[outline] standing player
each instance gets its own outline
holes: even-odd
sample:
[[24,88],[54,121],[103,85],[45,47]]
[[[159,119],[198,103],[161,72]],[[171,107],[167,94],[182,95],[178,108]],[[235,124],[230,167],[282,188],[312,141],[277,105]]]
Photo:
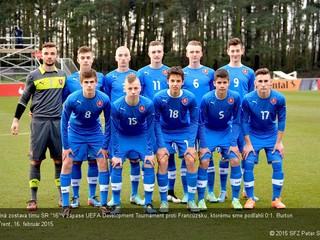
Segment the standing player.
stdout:
[[[80,82],[83,89],[73,93],[67,98],[62,115],[61,126],[61,131],[63,147],[63,163],[60,177],[61,181],[61,186],[63,205],[62,216],[67,217],[70,215],[69,194],[71,179],[71,170],[73,161],[84,161],[87,157],[89,152],[95,157],[98,165],[99,173],[99,179],[101,203],[100,211],[105,214],[110,213],[106,206],[107,200],[109,181],[109,175],[107,159],[108,157],[108,148],[110,137],[110,112],[111,108],[110,101],[107,95],[99,91],[95,91],[98,84],[96,71],[92,69],[86,69],[80,72]],[[105,124],[105,132],[103,133],[99,117],[103,110],[104,114]]]
[[[179,158],[184,158],[186,163],[187,169],[186,175],[188,198],[187,208],[192,212],[199,212],[199,209],[194,200],[197,182],[197,175],[195,141],[198,127],[198,109],[195,97],[191,92],[181,89],[184,82],[184,73],[180,67],[171,67],[167,74],[169,89],[158,92],[155,96],[154,101],[156,117],[156,136],[158,149],[170,149],[173,143],[178,147]],[[158,174],[158,182],[160,191],[168,184],[165,174]],[[161,204],[160,209],[164,209],[168,208],[168,204],[165,198],[165,192],[160,192],[161,197]]]
[[163,89],[168,89],[167,80],[167,74],[169,67],[163,64],[162,61],[164,55],[162,42],[156,41],[151,41],[149,45],[148,51],[148,55],[150,59],[150,64],[138,70],[139,75],[140,74],[141,78],[144,83],[144,96],[148,97],[149,99],[153,100],[154,94]]
[[[82,88],[80,81],[80,74],[84,71],[90,69],[93,63],[94,59],[91,48],[87,46],[82,46],[78,49],[77,56],[77,61],[80,67],[80,71],[72,74],[67,77],[65,89],[65,94],[64,99],[68,97],[72,93],[78,90],[81,90]],[[96,188],[98,180],[98,169],[96,159],[88,156],[88,168],[87,177],[89,193],[88,204],[90,206],[100,206],[100,202],[96,196]],[[71,182],[73,195],[72,200],[70,206],[73,208],[77,208],[80,206],[79,191],[80,183],[82,176],[81,169],[82,161],[74,161],[72,168],[72,177]],[[98,81],[97,90],[103,90],[104,76],[101,72],[97,72]]]
[[139,95],[141,91],[141,85],[139,80],[135,74],[130,74],[125,78],[124,89],[126,95],[115,101],[112,105],[111,117],[113,126],[113,151],[111,179],[112,191],[114,206],[111,214],[120,214],[120,194],[122,186],[122,166],[125,159],[133,153],[139,156],[137,158],[143,160],[145,171],[143,180],[144,184],[145,202],[144,211],[149,214],[153,214],[158,213],[151,204],[154,187],[155,177],[154,168],[155,162],[153,154],[153,146],[154,116],[154,107],[152,101],[144,97]]
[[[124,83],[127,76],[131,74],[135,74],[140,80],[140,75],[135,71],[129,68],[129,65],[131,58],[130,52],[128,48],[124,46],[120,46],[116,51],[115,59],[117,63],[118,67],[114,70],[108,73],[105,78],[104,88],[106,92],[110,98],[111,102],[113,102],[125,95],[124,88]],[[143,205],[145,204],[138,194],[138,189],[140,177],[140,163],[139,156],[133,152],[128,157],[130,160],[130,175],[132,191],[130,198],[130,201],[132,204]],[[113,198],[108,202],[108,206],[113,206],[114,204]],[[142,87],[144,85],[142,80],[140,81]],[[112,137],[111,142],[114,141]],[[112,171],[112,168],[109,169]]]
[[253,172],[254,164],[257,164],[259,159],[259,153],[261,149],[265,150],[268,163],[272,164],[273,172],[272,177],[273,195],[271,204],[273,208],[277,208],[282,209],[287,207],[281,202],[280,197],[283,183],[284,175],[282,167],[282,163],[284,155],[284,147],[282,143],[283,134],[285,129],[286,121],[286,102],[283,94],[271,89],[272,84],[269,70],[266,68],[260,68],[255,73],[256,78],[255,81],[256,90],[246,95],[243,100],[242,107],[242,130],[244,135],[245,143],[242,154],[245,161],[244,168],[244,183],[248,197],[248,199],[244,207],[246,209],[252,209],[255,207],[254,194],[254,176]]
[[[240,153],[237,144],[237,140],[240,129],[240,110],[241,102],[239,94],[234,91],[228,90],[229,83],[228,72],[223,69],[218,69],[215,73],[215,78],[214,85],[216,89],[204,95],[201,103],[200,112],[200,120],[199,129],[200,135],[199,140],[200,149],[204,149],[208,148],[213,153],[218,146],[220,148],[223,159],[230,161],[231,165],[231,172],[230,181],[232,189],[232,205],[234,209],[242,209],[242,206],[239,201],[239,195],[242,173],[241,175],[240,160],[239,162]],[[199,188],[198,186],[199,201],[198,205],[200,209],[206,209],[204,199],[205,189]],[[209,160],[201,156],[200,160],[205,166],[209,166]],[[214,192],[213,187],[209,186],[209,192]],[[208,180],[204,178],[201,180],[205,183]],[[200,151],[204,153],[206,151]]]
[[[208,67],[201,65],[201,59],[203,55],[201,42],[193,40],[188,43],[186,50],[186,55],[189,61],[189,65],[183,69],[185,77],[183,88],[191,92],[195,95],[198,107],[200,106],[202,98],[205,94],[214,89],[213,80],[214,82],[214,70]],[[207,178],[207,168],[210,175],[214,174],[214,168],[212,165],[208,170],[208,166],[202,164],[205,163],[201,161],[198,170],[198,183],[200,191],[205,190],[206,186],[203,186],[203,179]],[[185,161],[182,161],[180,170],[184,191],[184,195],[181,203],[187,203],[188,199],[186,180],[186,166]],[[209,192],[208,197],[210,201],[215,202],[217,201],[213,193],[214,192]],[[171,166],[170,161],[168,166]],[[205,206],[202,207],[205,208]]]
[[65,73],[54,66],[57,58],[57,49],[55,43],[47,42],[42,47],[42,54],[43,64],[37,69],[33,71],[27,76],[25,88],[17,106],[11,128],[12,135],[18,135],[18,122],[22,115],[31,97],[32,99],[30,110],[32,113],[30,141],[30,150],[29,154],[30,162],[30,169],[29,182],[31,193],[31,198],[27,203],[27,209],[34,212],[37,208],[37,191],[40,184],[40,167],[42,162],[46,157],[46,151],[48,147],[50,151],[50,155],[54,162],[55,166],[55,181],[61,198],[60,181],[60,175],[62,163],[62,148],[60,130],[60,122],[62,107],[62,103],[63,89],[65,85],[66,77]]
[[[227,54],[229,55],[230,61],[229,63],[221,68],[228,70],[230,83],[229,89],[238,92],[240,95],[241,101],[246,94],[254,90],[254,78],[255,80],[254,72],[252,69],[242,64],[241,58],[244,53],[245,49],[241,42],[240,38],[233,38],[228,41],[227,46]],[[220,191],[219,202],[224,202],[227,195],[226,189],[226,185],[228,176],[229,162],[222,159],[219,164],[220,176]],[[240,131],[238,142],[238,146],[241,153],[244,145],[244,141],[242,132]],[[242,195],[246,198],[245,190]],[[258,201],[259,199],[255,197],[255,200]],[[242,161],[242,168],[244,166]]]

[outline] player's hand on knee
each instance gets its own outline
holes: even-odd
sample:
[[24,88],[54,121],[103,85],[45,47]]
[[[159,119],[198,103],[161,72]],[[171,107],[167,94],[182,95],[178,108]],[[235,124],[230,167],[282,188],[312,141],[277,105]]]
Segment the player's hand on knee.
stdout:
[[112,163],[112,167],[114,168],[118,166],[121,167],[122,165],[122,159],[117,157],[113,157],[111,161]]
[[210,150],[207,148],[200,148],[198,152],[199,159],[202,159],[203,156],[208,153],[209,154],[211,154]]
[[236,153],[236,156],[240,159],[241,158],[241,154],[239,150],[238,146],[230,146],[230,147],[228,151],[228,156],[232,151],[235,155]]
[[109,159],[108,158],[109,151],[105,149],[100,148],[99,153],[98,151],[98,155],[101,154],[103,155],[105,159]]
[[276,143],[272,152],[273,155],[277,150],[278,150],[281,157],[284,158],[284,147],[281,141],[280,143]]
[[71,148],[67,148],[69,149],[63,149],[62,156],[62,160],[65,161],[68,157],[69,159],[69,154],[74,155],[74,154]]
[[246,144],[243,149],[242,153],[242,157],[245,161],[246,160],[250,152],[254,152],[253,153],[255,156],[256,154],[252,145],[250,144],[251,145]]
[[196,149],[194,148],[188,147],[185,153],[184,154],[185,159],[188,155],[189,156],[194,160],[195,163],[196,161]]
[[167,149],[165,148],[159,148],[157,151],[156,156],[158,160],[158,163],[161,159],[165,158],[169,158],[170,155]]
[[145,157],[144,164],[144,165],[151,164],[153,167],[155,164],[155,160],[154,155],[148,155]]

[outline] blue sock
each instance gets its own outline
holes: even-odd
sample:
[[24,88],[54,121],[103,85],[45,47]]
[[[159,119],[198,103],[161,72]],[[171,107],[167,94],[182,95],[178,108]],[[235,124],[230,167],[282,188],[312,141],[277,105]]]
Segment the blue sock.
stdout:
[[241,173],[241,169],[240,165],[236,166],[231,166],[230,182],[232,191],[232,199],[235,198],[239,199],[239,195],[241,183],[242,174]]
[[220,161],[219,164],[220,180],[220,190],[222,191],[226,191],[227,180],[228,178],[229,162],[227,161]]
[[167,192],[168,188],[167,190],[168,180],[168,174],[163,174],[157,173],[157,178],[158,184],[160,195],[160,199],[161,203],[163,201],[167,202]]
[[197,182],[198,196],[198,201],[204,199],[205,191],[207,186],[208,178],[207,169],[203,169],[199,167],[198,170],[198,178]]
[[193,173],[187,172],[186,175],[187,186],[188,194],[188,201],[193,201],[195,198],[195,194],[197,187],[197,182],[198,174],[197,172]]
[[96,188],[98,181],[98,174],[99,176],[98,168],[96,163],[90,163],[89,161],[88,166],[88,171],[87,176],[89,187],[89,197],[93,197],[96,196]]
[[114,168],[112,171],[111,177],[112,193],[115,205],[120,205],[120,194],[122,187],[122,168]]
[[107,203],[108,190],[110,177],[108,170],[107,172],[99,172],[99,176],[100,194],[100,199],[101,205],[106,205]]
[[174,190],[175,183],[176,177],[176,166],[174,156],[174,154],[170,154],[168,162],[168,190]]
[[71,183],[73,192],[73,196],[75,197],[79,197],[79,193],[80,181],[82,177],[81,166],[82,165],[78,164],[73,163],[71,174],[72,175],[71,179]]
[[244,183],[246,194],[247,192],[248,199],[250,198],[254,199],[254,175],[253,173],[254,163],[249,161],[245,161],[244,177]]
[[139,194],[138,193],[138,189],[140,177],[140,163],[139,161],[137,162],[130,162],[130,176],[132,192],[132,196]]
[[60,174],[61,194],[62,192],[62,206],[69,206],[69,197],[70,189],[71,177],[71,173],[69,174]]
[[207,181],[208,192],[214,192],[215,175],[215,172],[214,163],[213,159],[210,159],[209,164],[207,171],[207,173],[208,183]]
[[276,198],[280,198],[281,193],[283,184],[284,176],[284,174],[282,170],[282,161],[278,162],[276,162],[272,163],[273,170],[272,181],[273,192],[273,196],[272,200],[274,201]]
[[181,176],[181,180],[183,188],[184,194],[187,194],[188,192],[188,188],[186,175],[187,171],[185,159],[182,159],[181,164],[180,172]]
[[144,183],[145,202],[145,205],[150,204],[151,204],[152,200],[152,196],[154,188],[155,178],[154,168],[145,168],[144,179],[143,181]]

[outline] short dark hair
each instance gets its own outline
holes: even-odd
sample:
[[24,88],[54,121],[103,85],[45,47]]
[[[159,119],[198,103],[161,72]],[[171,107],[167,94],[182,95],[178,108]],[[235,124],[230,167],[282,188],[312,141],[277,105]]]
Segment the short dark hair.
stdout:
[[82,46],[78,49],[77,54],[84,53],[92,52],[91,48],[88,46]]
[[137,78],[140,83],[140,79],[135,75],[137,74],[135,74],[131,72],[131,73],[126,76],[125,82],[132,83],[133,83]]
[[45,42],[42,46],[42,48],[54,48],[52,47],[56,48],[56,44],[53,42]]
[[221,78],[227,78],[229,81],[229,74],[227,70],[223,69],[219,68],[221,69],[216,70],[214,76],[214,78],[215,80],[220,77]]
[[257,70],[256,69],[255,76],[261,75],[265,75],[270,74],[270,73],[269,69],[265,68],[261,68]]
[[229,48],[231,46],[242,45],[242,43],[240,39],[238,38],[231,38],[227,43],[227,48]]
[[85,79],[89,78],[94,77],[96,82],[97,82],[97,74],[95,70],[91,68],[90,69],[86,69],[82,71],[80,71],[80,82],[82,83],[84,80]]
[[169,77],[174,74],[179,75],[182,77],[182,81],[184,81],[184,73],[181,67],[179,66],[173,66],[168,70],[167,79],[171,78]]

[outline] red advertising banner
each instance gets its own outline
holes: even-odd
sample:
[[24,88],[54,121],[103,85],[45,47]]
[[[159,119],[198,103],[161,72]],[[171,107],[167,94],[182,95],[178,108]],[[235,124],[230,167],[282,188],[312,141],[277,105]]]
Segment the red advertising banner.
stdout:
[[14,84],[0,84],[0,96],[20,96],[23,91],[25,84],[21,83],[16,84],[16,83]]

